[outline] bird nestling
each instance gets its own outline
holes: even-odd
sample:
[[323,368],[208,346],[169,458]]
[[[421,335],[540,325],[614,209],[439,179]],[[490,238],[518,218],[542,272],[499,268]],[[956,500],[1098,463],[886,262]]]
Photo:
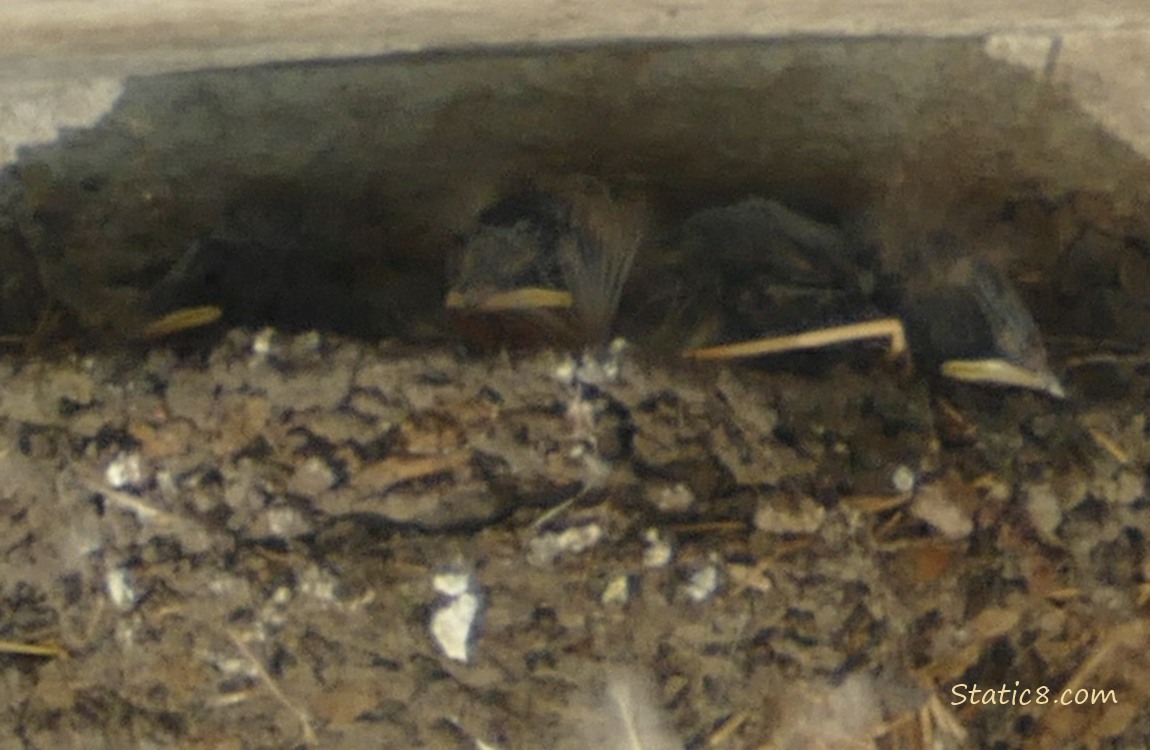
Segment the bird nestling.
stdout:
[[[644,198],[621,194],[591,176],[538,179],[485,208],[451,256],[446,309],[458,329],[473,343],[519,349],[540,346],[574,346],[603,343],[611,336],[622,293],[641,247],[648,248],[634,283],[624,328],[643,346],[681,351],[694,359],[734,359],[820,348],[866,339],[883,338],[894,355],[907,348],[924,370],[962,381],[1027,388],[1061,398],[1064,392],[1051,371],[1034,321],[1006,277],[970,239],[944,233],[913,235],[903,228],[869,246],[835,226],[820,223],[771,200],[756,198],[695,213],[656,244],[646,242],[652,233],[652,211]],[[736,342],[703,347],[716,339]]]
[[1057,398],[1065,397],[1063,387],[1048,365],[1046,352],[1036,323],[1007,277],[985,258],[959,252],[959,242],[948,234],[935,234],[926,241],[926,259],[919,262],[919,268],[903,274],[900,309],[912,348],[925,368],[956,380],[1029,389]]
[[593,177],[577,176],[536,180],[481,211],[472,231],[460,241],[449,259],[449,289],[445,302],[449,315],[462,334],[474,343],[521,348],[541,345],[566,346],[601,343],[609,339],[623,287],[650,223],[648,206],[642,198],[621,195]]
[[[793,324],[779,319],[775,290],[781,286],[810,284],[810,278],[834,290],[833,302],[815,313],[810,293],[803,315],[822,315],[822,321],[842,324],[700,348],[685,352],[694,359],[734,359],[823,347],[877,337],[886,340],[892,354],[899,355],[907,346],[922,370],[967,382],[1031,389],[1061,399],[1065,393],[1050,369],[1036,324],[1006,276],[989,261],[991,255],[969,238],[937,231],[917,238],[904,229],[896,242],[879,242],[871,253],[855,252],[845,235],[833,227],[817,224],[772,201],[754,198],[732,206],[700,212],[685,223],[684,245],[710,245],[700,262],[723,265],[725,258],[748,256],[744,227],[757,224],[756,262],[739,261],[745,271],[736,278],[740,288],[761,288],[752,305],[733,310],[728,301],[724,331],[737,330],[737,336],[746,336],[748,315],[760,320],[752,325],[786,328]],[[739,299],[733,290],[719,292],[717,301]],[[870,319],[851,323],[841,322],[862,315]]]

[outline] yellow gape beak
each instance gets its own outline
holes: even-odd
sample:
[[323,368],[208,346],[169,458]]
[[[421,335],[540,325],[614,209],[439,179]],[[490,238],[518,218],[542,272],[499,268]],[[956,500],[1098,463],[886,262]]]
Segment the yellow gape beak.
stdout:
[[197,307],[182,308],[150,322],[140,332],[141,339],[152,340],[161,338],[184,331],[209,325],[216,322],[222,317],[223,311],[220,307],[210,305]]
[[940,368],[940,373],[944,376],[958,381],[991,385],[1022,388],[1038,391],[1058,399],[1065,399],[1065,391],[1056,377],[1048,371],[1036,372],[1002,359],[992,358],[973,360],[950,360],[943,363]]
[[445,307],[450,310],[469,310],[488,313],[550,309],[570,309],[573,304],[573,295],[568,291],[537,287],[526,287],[507,291],[494,293],[474,303],[470,303],[461,292],[453,290],[448,293],[445,300]]
[[449,260],[449,285],[445,306],[459,333],[474,343],[495,344],[520,348],[533,345],[582,345],[608,342],[622,291],[649,222],[644,200],[623,195],[592,177],[573,176],[538,179],[485,208],[476,218],[469,234],[453,248]]

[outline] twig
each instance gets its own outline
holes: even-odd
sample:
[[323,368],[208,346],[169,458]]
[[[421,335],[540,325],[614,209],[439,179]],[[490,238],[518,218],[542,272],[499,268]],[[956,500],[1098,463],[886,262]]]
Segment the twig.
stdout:
[[257,675],[276,699],[296,716],[301,726],[304,743],[310,746],[317,744],[317,738],[312,728],[310,718],[306,711],[300,708],[290,701],[268,673],[260,661],[246,644],[235,632],[228,630],[227,634],[241,653],[251,664]]
[[907,350],[905,331],[902,322],[897,318],[883,318],[863,322],[831,327],[791,334],[711,347],[689,350],[683,354],[688,358],[705,360],[750,358],[764,355],[820,348],[869,339],[887,338],[890,357],[897,357]]

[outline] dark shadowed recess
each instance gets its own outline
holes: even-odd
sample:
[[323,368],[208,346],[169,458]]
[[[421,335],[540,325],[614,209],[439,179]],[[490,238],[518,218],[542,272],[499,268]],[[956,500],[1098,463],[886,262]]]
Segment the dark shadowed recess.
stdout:
[[[995,220],[1018,222],[1033,241],[1018,249],[1012,272],[1048,339],[1140,346],[1150,334],[1150,313],[1139,295],[1150,270],[1150,234],[1140,219],[1150,198],[1147,166],[1128,146],[1113,139],[1040,74],[989,58],[980,39],[783,39],[783,40],[474,51],[192,72],[130,79],[118,104],[92,129],[65,132],[56,144],[26,149],[5,172],[0,202],[0,325],[7,334],[26,334],[41,323],[48,305],[95,341],[132,339],[148,321],[180,307],[209,304],[223,308],[225,324],[326,330],[370,338],[395,336],[443,341],[444,254],[486,205],[536,175],[579,171],[651,197],[660,223],[636,268],[658,261],[659,233],[695,210],[760,194],[822,220],[845,223],[888,200],[892,183],[928,194],[927,203],[970,207]],[[913,210],[893,221],[914,223]]]

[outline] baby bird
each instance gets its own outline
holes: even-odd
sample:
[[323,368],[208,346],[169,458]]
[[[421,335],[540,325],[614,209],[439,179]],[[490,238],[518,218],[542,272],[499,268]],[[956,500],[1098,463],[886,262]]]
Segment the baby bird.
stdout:
[[[868,320],[687,351],[695,359],[729,359],[814,348],[872,338],[886,339],[893,355],[907,347],[922,370],[963,381],[1031,389],[1059,399],[1065,395],[1061,385],[1049,368],[1037,325],[1009,281],[971,241],[940,231],[918,239],[903,230],[898,242],[881,243],[873,250],[874,258],[847,249],[853,246],[839,230],[803,219],[776,202],[751,199],[735,206],[703,212],[686,223],[691,233],[686,243],[698,242],[698,236],[715,236],[715,226],[747,221],[748,205],[759,205],[758,217],[771,217],[769,232],[765,226],[756,234],[762,241],[753,254],[772,257],[773,268],[759,264],[773,276],[770,283],[794,283],[794,261],[783,267],[778,260],[795,256],[794,247],[805,248],[805,259],[845,305],[855,305],[855,315],[868,315]],[[718,237],[712,253],[739,256],[747,254],[736,230],[728,248]],[[842,321],[851,315],[841,305],[831,313],[833,320]],[[749,282],[745,275],[737,282],[744,286]],[[881,312],[895,317],[877,317]]]
[[[612,335],[622,293],[641,247],[647,249],[632,280],[623,329],[641,345],[684,352],[688,358],[726,360],[825,347],[872,338],[885,339],[894,355],[907,348],[923,370],[961,381],[1026,388],[1061,398],[1065,392],[1050,370],[1036,324],[1008,280],[970,240],[938,231],[918,239],[901,229],[869,247],[837,227],[815,221],[775,201],[758,198],[695,213],[658,243],[649,242],[653,223],[647,201],[618,193],[593,177],[575,176],[534,181],[484,209],[451,255],[446,309],[456,326],[470,341],[489,347],[577,346],[603,343]],[[702,346],[721,339],[736,343]]]
[[925,257],[903,273],[900,307],[910,345],[924,368],[955,380],[1030,389],[1061,399],[1066,395],[1060,382],[1050,369],[1042,339],[1032,316],[1005,275],[986,259],[963,252],[955,236],[939,233],[926,240]]
[[647,204],[641,199],[619,195],[601,182],[585,175],[535,181],[480,212],[473,231],[461,240],[449,259],[449,289],[445,302],[450,317],[464,336],[475,343],[522,348],[539,345],[566,346],[604,343],[610,336],[622,290],[649,224]]
[[[657,349],[691,349],[716,340],[760,339],[764,334],[802,331],[830,323],[856,319],[868,312],[867,282],[842,231],[790,210],[778,202],[755,197],[734,204],[698,211],[672,230],[636,284],[647,304],[635,306],[642,325],[651,331],[643,333]],[[787,344],[781,351],[803,348]],[[716,350],[714,358],[728,358]]]

